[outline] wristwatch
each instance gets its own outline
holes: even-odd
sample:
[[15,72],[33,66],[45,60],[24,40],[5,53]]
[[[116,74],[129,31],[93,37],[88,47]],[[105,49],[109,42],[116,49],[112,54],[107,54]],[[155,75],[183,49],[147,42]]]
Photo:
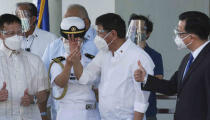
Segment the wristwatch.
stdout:
[[41,116],[47,116],[47,112],[41,112],[41,114],[40,112]]
[[37,104],[37,98],[34,94],[33,96],[33,103],[31,104]]

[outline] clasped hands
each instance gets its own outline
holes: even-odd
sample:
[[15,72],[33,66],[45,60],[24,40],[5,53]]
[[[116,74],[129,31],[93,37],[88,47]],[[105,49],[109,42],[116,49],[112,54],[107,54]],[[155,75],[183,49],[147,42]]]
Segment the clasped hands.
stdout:
[[82,42],[80,38],[74,38],[74,35],[68,35],[68,38],[70,53],[67,57],[66,60],[66,64],[73,64],[79,62],[80,62],[81,58],[81,55],[80,50],[81,44]]

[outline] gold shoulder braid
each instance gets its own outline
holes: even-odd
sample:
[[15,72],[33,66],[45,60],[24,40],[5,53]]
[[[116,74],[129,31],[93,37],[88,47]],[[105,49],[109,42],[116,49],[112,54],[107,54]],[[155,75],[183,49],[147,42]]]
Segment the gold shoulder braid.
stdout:
[[64,65],[62,63],[63,60],[65,60],[65,58],[61,56],[53,59],[52,60],[52,61],[49,66],[48,73],[48,80],[49,90],[51,95],[54,99],[59,100],[63,98],[66,94],[68,87],[68,85],[66,84],[62,93],[61,96],[57,97],[53,96],[51,83],[50,76],[50,71],[53,64],[56,63],[60,65],[62,69],[64,69]]

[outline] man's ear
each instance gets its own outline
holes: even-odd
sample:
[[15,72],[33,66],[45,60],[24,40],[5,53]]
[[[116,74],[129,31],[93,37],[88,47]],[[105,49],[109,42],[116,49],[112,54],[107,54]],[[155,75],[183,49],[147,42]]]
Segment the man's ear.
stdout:
[[33,23],[31,24],[34,25],[36,24],[36,20],[37,20],[36,16],[32,16],[31,20],[29,20]]
[[90,26],[90,22],[89,19],[85,18],[83,19],[85,24],[85,29],[88,30]]
[[190,34],[189,38],[190,37],[192,39],[200,39],[199,36],[198,36],[194,34]]
[[114,40],[118,38],[118,35],[116,30],[112,30],[111,33],[112,37]]
[[150,36],[151,34],[151,32],[147,33],[146,35],[147,39],[146,37],[147,40]]

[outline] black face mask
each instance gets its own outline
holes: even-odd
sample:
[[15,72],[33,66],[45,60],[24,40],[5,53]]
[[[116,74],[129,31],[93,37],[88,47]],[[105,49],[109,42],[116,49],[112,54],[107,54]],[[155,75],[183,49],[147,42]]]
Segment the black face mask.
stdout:
[[60,28],[60,32],[61,36],[67,39],[68,39],[68,35],[72,35],[73,33],[74,37],[74,38],[81,37],[79,38],[83,38],[86,32],[85,29],[78,29],[77,27],[73,26],[68,30],[64,30]]

